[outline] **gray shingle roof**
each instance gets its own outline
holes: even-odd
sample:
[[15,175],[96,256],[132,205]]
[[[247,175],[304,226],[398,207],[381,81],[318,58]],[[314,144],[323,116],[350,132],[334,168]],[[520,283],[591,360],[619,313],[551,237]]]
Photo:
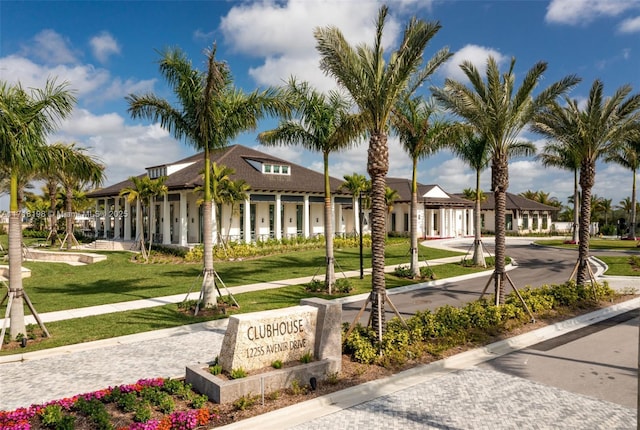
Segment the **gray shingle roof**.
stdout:
[[[467,200],[446,192],[436,185],[425,185],[418,183],[418,201],[423,202],[427,208],[434,208],[443,206],[458,207],[473,207],[473,203]],[[411,202],[411,180],[403,178],[396,178],[388,177],[386,181],[388,187],[397,191],[399,196],[396,202]],[[437,187],[439,188],[449,197],[420,197]]]
[[[527,210],[550,211],[559,211],[560,208],[540,203],[526,198],[516,194],[506,192],[506,210]],[[495,206],[494,192],[483,193],[486,197],[486,200],[481,203],[481,210],[493,210]]]
[[[234,169],[236,174],[230,175],[231,180],[243,179],[250,185],[252,193],[269,192],[282,192],[315,194],[324,195],[324,178],[323,174],[242,145],[233,145],[222,149],[212,151],[210,159],[218,164]],[[203,152],[162,166],[172,166],[189,163],[191,164],[167,176],[165,184],[170,192],[194,188],[203,184],[202,172],[204,168],[204,161]],[[290,175],[264,174],[251,164],[251,160],[265,163],[287,165],[290,169]],[[121,189],[132,186],[132,182],[128,179],[88,194],[89,198],[97,198],[117,195]],[[330,178],[330,186],[333,193],[349,195],[347,191],[338,190],[344,181],[336,178]]]

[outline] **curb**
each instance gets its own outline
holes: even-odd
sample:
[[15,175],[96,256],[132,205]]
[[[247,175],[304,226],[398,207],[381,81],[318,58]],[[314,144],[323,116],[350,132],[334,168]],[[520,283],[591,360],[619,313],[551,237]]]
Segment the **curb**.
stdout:
[[504,355],[571,332],[624,313],[640,307],[640,297],[621,303],[526,333],[452,356],[429,364],[416,367],[385,378],[362,384],[274,411],[217,428],[230,430],[252,428],[289,428],[339,411],[428,381],[462,369],[468,368]]

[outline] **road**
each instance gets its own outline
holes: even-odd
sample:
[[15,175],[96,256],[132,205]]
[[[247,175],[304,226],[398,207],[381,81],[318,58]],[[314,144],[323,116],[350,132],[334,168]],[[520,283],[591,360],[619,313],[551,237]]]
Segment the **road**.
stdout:
[[[578,255],[576,250],[539,247],[531,244],[531,240],[520,239],[507,242],[507,255],[513,259],[516,268],[507,272],[517,289],[521,289],[531,285],[535,287],[545,284],[555,284],[567,281],[572,272]],[[447,282],[443,285],[390,295],[390,299],[403,316],[412,316],[416,311],[428,309],[433,310],[444,305],[460,306],[477,299],[487,284],[491,275],[484,276],[468,280]],[[364,301],[343,304],[343,322],[353,322]],[[467,252],[469,248],[469,240],[452,243],[453,247],[462,252]],[[493,255],[493,242],[488,240],[484,243],[485,251]],[[388,320],[396,315],[388,305],[386,309]],[[493,283],[487,290],[488,295],[493,293]],[[507,284],[507,293],[511,291],[511,287]],[[368,311],[362,318],[367,318]],[[367,320],[361,320],[364,324]]]

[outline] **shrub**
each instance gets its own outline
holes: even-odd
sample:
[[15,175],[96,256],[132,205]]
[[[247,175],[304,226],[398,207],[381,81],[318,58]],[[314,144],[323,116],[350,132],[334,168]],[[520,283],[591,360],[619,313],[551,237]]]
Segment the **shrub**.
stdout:
[[244,369],[240,368],[235,368],[237,369],[232,369],[229,376],[230,376],[231,379],[238,379],[243,378],[247,376],[247,372]]
[[313,361],[313,354],[310,352],[308,351],[302,355],[300,359],[300,362],[305,364],[309,363]]
[[351,292],[353,290],[353,286],[351,280],[347,278],[340,278],[335,280],[335,291],[338,293],[346,294]]
[[136,422],[140,422],[144,423],[150,420],[152,415],[152,411],[150,406],[147,402],[143,402],[136,405],[133,411],[134,413],[133,420]]
[[366,364],[372,364],[378,355],[378,349],[375,344],[375,333],[369,328],[357,325],[349,335],[343,342],[345,354],[351,355],[355,361]]
[[281,369],[283,365],[282,361],[280,360],[276,360],[270,365],[275,369]]
[[256,401],[256,397],[253,396],[252,397],[250,393],[248,395],[244,395],[233,402],[233,406],[238,410],[243,411],[248,408],[254,405]]

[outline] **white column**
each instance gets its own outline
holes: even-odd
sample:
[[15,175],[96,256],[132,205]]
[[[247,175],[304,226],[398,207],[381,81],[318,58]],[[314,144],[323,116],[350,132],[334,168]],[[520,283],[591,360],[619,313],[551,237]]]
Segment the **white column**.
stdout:
[[356,233],[356,234],[360,234],[360,213],[359,200],[357,196],[354,196],[353,201],[354,220],[355,224],[354,228]]
[[439,213],[439,224],[438,229],[440,238],[441,237],[445,237],[445,235],[447,220],[445,216],[445,210],[440,208]]
[[245,243],[251,243],[251,230],[250,207],[250,197],[251,196],[247,195],[247,199],[245,199],[244,206],[244,239]]
[[141,203],[139,199],[136,199],[136,240],[140,240],[142,237],[143,228],[142,223],[142,216]]
[[114,208],[114,239],[119,240],[117,239],[121,239],[120,235],[121,221],[122,217],[120,211],[120,197],[115,197]]
[[309,238],[310,234],[310,215],[309,200],[309,196],[305,194],[304,199],[303,222],[303,237],[308,238]]
[[124,219],[124,240],[128,241],[131,240],[131,224],[130,220],[131,212],[131,206],[129,200],[125,196],[125,203],[124,210],[125,214]]
[[163,197],[162,213],[161,224],[162,237],[163,237],[162,244],[171,244],[171,232],[170,228],[171,224],[170,213],[170,205],[168,199],[168,193],[165,193]]
[[186,246],[188,241],[187,240],[188,225],[187,202],[187,198],[184,191],[179,192],[180,199],[179,203],[180,213],[180,229],[179,244],[182,246]]
[[281,213],[282,209],[281,195],[276,193],[276,201],[274,211],[275,209],[275,240],[282,240],[282,220]]
[[335,198],[332,198],[332,207],[333,207],[336,214],[335,221],[336,219],[336,227],[335,231],[340,234],[344,233],[344,224],[343,219],[342,204],[336,206],[335,202]]
[[108,203],[108,198],[106,198],[105,201],[104,209],[103,213],[104,217],[104,234],[105,238],[108,238],[108,232],[112,229],[110,228],[111,220],[111,213],[110,206]]

